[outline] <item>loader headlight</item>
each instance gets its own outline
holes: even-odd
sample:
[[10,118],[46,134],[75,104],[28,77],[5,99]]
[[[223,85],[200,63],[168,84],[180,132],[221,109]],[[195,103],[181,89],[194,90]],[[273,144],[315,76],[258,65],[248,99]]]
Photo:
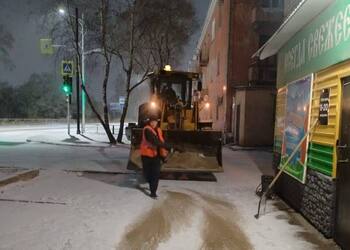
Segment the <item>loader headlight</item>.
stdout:
[[172,71],[171,65],[165,65],[164,70],[169,72]]
[[150,106],[153,110],[154,109],[158,106],[157,105],[153,100],[151,103],[150,101]]

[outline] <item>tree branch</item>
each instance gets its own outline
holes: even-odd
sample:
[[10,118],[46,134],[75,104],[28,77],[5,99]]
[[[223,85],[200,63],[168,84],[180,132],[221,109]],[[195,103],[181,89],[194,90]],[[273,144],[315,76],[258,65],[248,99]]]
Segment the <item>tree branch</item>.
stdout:
[[134,85],[128,90],[130,94],[135,88],[136,88],[140,85],[145,81],[150,78],[146,77],[144,77],[144,78]]

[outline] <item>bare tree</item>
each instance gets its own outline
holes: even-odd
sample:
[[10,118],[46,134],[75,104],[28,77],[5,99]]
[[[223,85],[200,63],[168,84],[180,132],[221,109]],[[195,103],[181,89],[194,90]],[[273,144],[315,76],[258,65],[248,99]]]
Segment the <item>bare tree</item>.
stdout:
[[[128,110],[131,92],[147,80],[147,75],[152,71],[162,68],[166,64],[174,64],[179,58],[194,29],[197,25],[192,4],[189,0],[166,1],[162,0],[120,0],[116,1],[104,0],[66,0],[66,6],[72,10],[76,6],[84,10],[87,30],[89,34],[90,46],[102,48],[100,55],[104,64],[104,76],[102,83],[103,114],[102,116],[94,106],[88,89],[82,86],[92,110],[104,128],[111,143],[117,142],[122,143],[124,125]],[[107,88],[113,57],[117,58],[121,64],[114,67],[121,67],[124,74],[126,95],[125,102],[120,120],[120,127],[116,142],[110,131],[107,100]],[[71,31],[58,38],[75,47],[75,53],[79,55],[80,51],[72,42],[75,34],[73,17],[67,17],[67,24]]]
[[124,125],[129,105],[130,95],[133,90],[147,79],[147,75],[153,67],[151,55],[147,49],[142,47],[144,34],[146,29],[147,23],[144,22],[143,15],[147,1],[127,0],[122,7],[120,13],[117,15],[114,32],[111,38],[111,45],[110,50],[119,60],[122,66],[122,69],[125,75],[126,97],[125,102],[120,120],[120,128],[118,133],[117,142],[122,143],[122,139],[124,130]]
[[93,111],[104,128],[107,135],[111,144],[116,144],[116,141],[110,129],[109,120],[109,116],[107,98],[107,89],[110,72],[112,58],[112,54],[109,53],[108,50],[107,38],[109,30],[108,29],[109,25],[108,24],[109,5],[109,0],[100,0],[100,28],[99,26],[100,34],[100,38],[99,38],[102,50],[102,54],[104,61],[104,77],[102,85],[103,97],[103,118],[95,108],[89,94],[84,85],[81,85],[83,90],[87,97],[88,102]]
[[[86,1],[80,0],[74,0],[70,1],[66,0],[65,6],[68,13],[74,13],[74,9],[79,5],[79,9],[84,10],[85,20],[79,25],[84,25],[88,36],[89,36],[87,47],[94,48],[100,48],[99,57],[103,64],[103,78],[101,82],[102,92],[102,96],[103,114],[100,113],[94,104],[91,94],[85,86],[81,84],[82,90],[86,95],[89,106],[103,127],[110,142],[115,145],[116,141],[110,129],[108,105],[107,100],[107,91],[113,55],[109,52],[108,47],[110,28],[112,27],[109,23],[109,19],[111,15],[112,11],[111,5],[109,0],[102,0],[96,1],[90,0]],[[48,28],[53,39],[60,44],[64,44],[69,48],[74,48],[74,51],[64,50],[63,53],[64,57],[71,57],[75,55],[79,58],[78,62],[80,79],[81,79],[81,52],[80,47],[75,45],[75,37],[78,31],[75,26],[75,16],[68,14],[64,16],[64,24],[61,19],[56,22],[44,22],[51,24]],[[56,3],[48,2],[42,10],[46,12],[50,8],[56,5],[59,6],[59,0]],[[45,19],[51,19],[46,14]]]
[[184,46],[188,43],[191,36],[198,27],[197,21],[195,18],[195,12],[191,1],[185,0],[170,1],[152,0],[147,7],[147,16],[149,24],[147,27],[146,38],[151,50],[152,58],[157,66],[158,69],[162,69],[166,65],[171,65],[176,66],[180,57],[182,56]]
[[14,39],[11,34],[11,33],[8,32],[2,24],[0,24],[0,62],[4,64],[6,66],[10,68],[10,69],[14,67],[9,55],[9,50],[12,49]]
[[150,0],[126,0],[124,6],[118,16],[111,49],[111,53],[115,54],[119,59],[126,77],[126,97],[124,106],[120,121],[120,126],[117,141],[121,143],[124,130],[125,119],[128,111],[130,96],[134,89],[147,80],[147,75],[152,71],[162,68],[166,64],[176,61],[181,55],[182,49],[191,36],[191,32],[196,25],[194,17],[194,12],[192,4],[186,0],[172,1]]

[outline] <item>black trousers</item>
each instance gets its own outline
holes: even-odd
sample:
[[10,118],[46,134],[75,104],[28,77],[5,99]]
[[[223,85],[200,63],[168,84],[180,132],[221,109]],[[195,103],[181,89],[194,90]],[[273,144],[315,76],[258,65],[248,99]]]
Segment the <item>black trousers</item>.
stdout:
[[161,162],[159,157],[153,157],[155,158],[142,156],[143,172],[145,178],[148,183],[149,183],[151,194],[156,194],[156,193],[158,186],[160,174]]

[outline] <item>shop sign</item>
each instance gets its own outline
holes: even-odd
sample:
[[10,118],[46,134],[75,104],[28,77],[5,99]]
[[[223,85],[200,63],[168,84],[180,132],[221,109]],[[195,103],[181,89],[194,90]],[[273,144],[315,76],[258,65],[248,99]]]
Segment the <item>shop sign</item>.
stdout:
[[280,88],[287,83],[335,64],[350,58],[350,0],[337,0],[311,22],[301,30],[291,39],[290,39],[278,53],[278,60],[277,81]]
[[328,121],[329,105],[329,100],[330,90],[328,89],[323,89],[320,96],[320,100],[319,115],[319,121],[320,125],[328,125]]

